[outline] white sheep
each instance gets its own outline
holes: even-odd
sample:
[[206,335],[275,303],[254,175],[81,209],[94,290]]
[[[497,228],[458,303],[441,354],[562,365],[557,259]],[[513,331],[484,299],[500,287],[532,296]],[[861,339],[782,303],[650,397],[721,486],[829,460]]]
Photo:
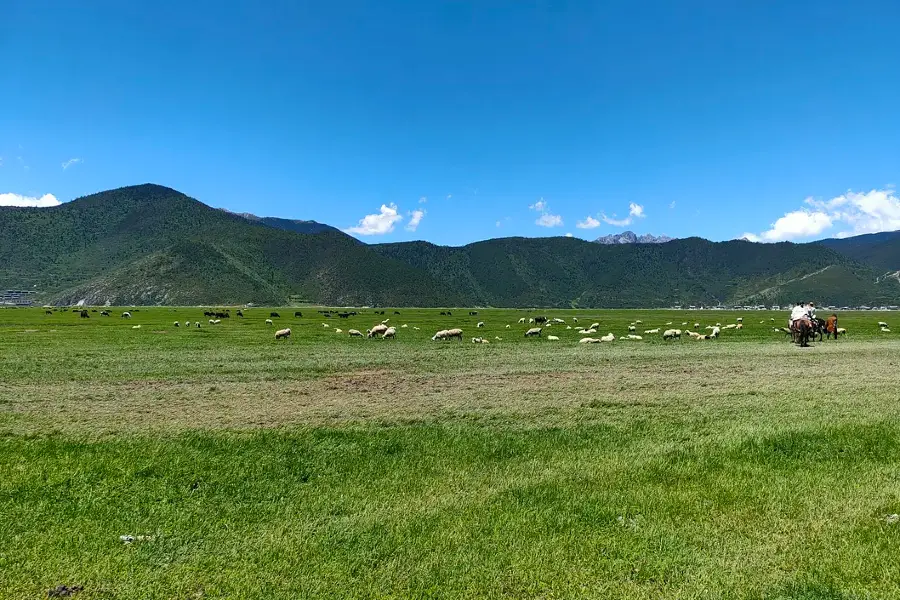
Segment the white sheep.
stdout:
[[643,334],[652,335],[661,333],[659,328],[653,328],[655,329],[645,330]]
[[323,323],[323,328],[330,328],[330,325],[326,323]]
[[210,325],[214,324],[214,320],[213,319],[209,319],[208,322]]
[[174,322],[174,327],[180,327],[180,323],[177,321]]
[[140,329],[141,327],[141,325],[136,325],[132,326],[132,329]]
[[714,327],[709,335],[709,338],[712,339],[718,338],[718,337],[720,333],[720,329],[717,325],[716,327]]
[[642,336],[638,335],[630,334],[627,337],[627,339],[632,340],[641,340],[643,339]]
[[390,319],[391,318],[388,318],[380,322],[382,323],[380,324],[384,325],[388,323]]
[[523,317],[518,320],[519,325],[520,324],[524,324],[525,322],[525,318]]
[[839,327],[838,329],[837,327],[836,333],[839,335],[846,334],[848,329]]
[[219,319],[215,319],[213,322],[213,324],[220,324],[221,321]]
[[438,330],[434,335],[431,339],[433,340],[431,341],[437,341],[447,339],[448,334],[448,330]]
[[681,337],[681,330],[675,329],[668,329],[663,332],[662,336],[664,340],[669,340],[679,338]]
[[668,322],[664,325],[666,326],[670,326],[674,324],[672,322]]
[[734,328],[741,331],[743,329],[743,325],[744,324],[740,323]]
[[502,338],[498,336],[494,336],[496,337],[494,339],[498,341],[502,341]]
[[599,339],[595,338],[586,337],[579,340],[579,343],[599,343],[600,341]]
[[372,338],[382,334],[389,328],[383,324],[377,324],[367,331],[367,337]]
[[534,318],[529,318],[528,321],[529,324],[533,324],[535,322]]
[[191,326],[191,322],[189,321],[185,321],[185,327],[189,327]]
[[478,344],[488,344],[491,342],[490,341],[484,338],[480,337],[474,337],[473,339],[472,337],[472,342]]
[[343,330],[341,328],[337,328],[333,331],[337,334],[342,334],[343,332]]
[[282,329],[275,332],[275,338],[276,340],[290,337],[291,333],[291,329],[289,328],[285,328],[287,329]]
[[888,326],[888,324],[887,323],[883,321],[879,321],[878,324],[879,327],[887,328]]
[[591,335],[597,333],[597,329],[595,328],[590,328],[592,329],[582,330],[580,333],[583,335]]
[[348,331],[349,337],[363,337],[363,333],[355,329],[351,329],[349,330]]
[[447,331],[447,339],[458,338],[460,342],[462,340],[463,330],[458,328],[454,328]]
[[266,325],[273,325],[273,321],[270,319],[266,319],[265,322]]
[[131,318],[131,313],[127,311],[126,311],[122,313],[121,317],[124,318]]
[[542,328],[538,327],[528,329],[525,333],[525,337],[540,336],[542,335]]
[[739,323],[742,323],[743,322],[743,318],[741,317],[739,317],[735,320]]
[[388,327],[382,334],[382,339],[386,339],[389,338],[394,339],[396,335],[396,328],[394,327]]
[[401,328],[408,328],[408,324],[403,324],[402,323]]
[[577,323],[578,322],[578,318],[576,317],[572,317],[573,322]]
[[593,322],[588,329],[597,329],[600,327],[600,323],[598,322]]
[[635,332],[636,330],[636,326],[634,325],[629,325],[628,327],[628,331],[631,332]]
[[508,329],[511,328],[511,325],[507,324],[505,327]]
[[481,321],[477,323],[476,327],[479,328],[483,328],[485,325],[483,321]]
[[636,319],[635,324],[643,324],[642,320],[637,320]]
[[602,336],[600,339],[601,342],[611,342],[615,340],[616,339],[613,333],[612,334],[611,332],[606,335]]
[[559,341],[559,337],[558,337],[554,335],[548,335],[546,339],[549,341]]
[[554,318],[553,317],[552,322],[560,324],[564,324],[565,322],[563,319],[559,318]]
[[889,333],[892,331],[887,327],[882,326],[880,329],[881,332],[885,333]]

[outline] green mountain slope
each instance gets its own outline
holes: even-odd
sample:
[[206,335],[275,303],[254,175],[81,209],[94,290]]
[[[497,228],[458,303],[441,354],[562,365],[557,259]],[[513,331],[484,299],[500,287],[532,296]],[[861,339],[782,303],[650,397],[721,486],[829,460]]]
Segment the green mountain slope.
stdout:
[[[877,283],[874,271],[828,249],[812,244],[756,244],[740,241],[714,243],[694,237],[661,244],[597,245],[570,238],[507,238],[481,242],[458,248],[446,248],[420,242],[374,245],[377,252],[423,270],[451,285],[473,304],[504,306],[596,306],[617,307],[731,303],[787,303],[797,296],[835,304],[871,303],[873,298],[900,297],[897,281]],[[841,273],[840,283],[832,286],[831,273]]]
[[869,265],[880,272],[895,272],[900,271],[900,231],[893,231],[862,235],[848,238],[822,240],[817,243],[836,251],[851,259]]
[[66,303],[84,299],[87,303],[161,303],[184,304],[238,302],[282,304],[291,296],[332,304],[400,304],[414,297],[430,305],[444,299],[459,300],[441,292],[438,284],[408,266],[376,254],[344,233],[327,231],[310,236],[269,227],[208,206],[163,186],[141,185],[100,193],[48,209],[0,208],[0,286],[8,288],[35,288],[42,292],[43,299]]
[[140,185],[99,193],[51,209],[0,208],[0,288],[38,290],[40,301],[128,304],[211,304],[234,303],[283,304],[290,298],[335,305],[451,306],[455,305],[629,307],[727,303],[786,303],[799,298],[834,304],[900,304],[900,281],[822,244],[753,244],[742,241],[715,243],[693,237],[661,244],[601,245],[570,238],[510,238],[489,240],[460,247],[443,247],[423,242],[367,245],[331,227],[314,227],[316,234],[293,231],[309,226],[300,221],[253,219],[211,208],[176,191],[157,185]]

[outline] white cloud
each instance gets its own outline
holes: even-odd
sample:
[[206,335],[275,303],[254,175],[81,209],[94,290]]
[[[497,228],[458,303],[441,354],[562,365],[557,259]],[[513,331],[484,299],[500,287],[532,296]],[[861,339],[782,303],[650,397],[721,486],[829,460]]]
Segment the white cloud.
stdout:
[[572,233],[571,234],[570,232],[565,234],[565,237],[570,238],[574,237]]
[[674,200],[670,202],[669,207],[670,209],[674,209],[676,206],[676,201]]
[[592,229],[600,226],[601,222],[591,216],[587,216],[584,221],[577,222],[576,227],[580,229]]
[[45,194],[40,197],[33,197],[25,196],[13,193],[0,193],[0,206],[29,207],[50,207],[57,206],[61,204],[53,194]]
[[419,202],[421,204],[427,203],[427,197],[423,196],[424,197],[420,197]]
[[405,229],[412,232],[416,231],[416,230],[421,221],[424,217],[427,212],[423,209],[418,209],[410,212],[410,219]]
[[404,218],[398,214],[397,205],[392,203],[389,205],[382,205],[378,214],[370,214],[360,219],[357,226],[351,227],[344,230],[348,233],[363,235],[382,235],[393,232],[395,224]]
[[535,222],[538,226],[547,227],[563,226],[563,218],[559,215],[554,215],[550,213],[548,203],[542,198],[528,208],[531,210],[537,211],[543,213]]
[[820,235],[835,227],[842,227],[834,236],[842,237],[900,229],[900,200],[891,186],[881,190],[874,189],[868,192],[855,192],[851,191],[828,200],[817,200],[809,197],[803,202],[811,208],[802,208],[786,213],[772,224],[769,229],[759,234],[744,234],[743,238],[752,241],[773,242],[807,238]]
[[82,162],[82,158],[72,158],[62,163],[62,169],[65,170],[69,168],[69,167]]
[[496,227],[500,228],[502,224],[500,220],[496,221]]
[[631,225],[635,218],[642,218],[646,217],[643,206],[632,202],[629,205],[629,217],[622,219],[616,219],[614,214],[612,218],[605,215],[606,214],[601,213],[601,220],[610,225],[618,227],[625,227]]
[[561,215],[554,215],[547,213],[543,213],[535,222],[536,224],[543,227],[554,227],[563,225],[563,221]]

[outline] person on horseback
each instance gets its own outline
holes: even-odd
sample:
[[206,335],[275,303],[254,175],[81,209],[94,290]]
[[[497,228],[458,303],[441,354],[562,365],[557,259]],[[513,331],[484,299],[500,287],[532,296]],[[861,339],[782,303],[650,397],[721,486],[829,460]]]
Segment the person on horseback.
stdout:
[[811,301],[810,301],[807,308],[807,312],[808,318],[812,321],[816,321],[816,314],[815,303]]
[[808,309],[801,302],[797,302],[795,306],[792,308],[791,313],[789,320],[789,329],[793,330],[795,322],[799,320],[808,318]]

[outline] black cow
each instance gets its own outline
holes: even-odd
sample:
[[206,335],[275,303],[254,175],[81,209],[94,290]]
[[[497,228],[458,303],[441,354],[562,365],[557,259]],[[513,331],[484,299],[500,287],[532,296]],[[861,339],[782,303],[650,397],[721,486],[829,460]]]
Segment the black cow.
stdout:
[[298,311],[297,310],[294,314],[294,317],[297,318],[302,318],[302,312]]
[[346,312],[341,312],[343,313],[338,313],[339,318],[348,318],[350,315],[350,313]]
[[536,324],[541,324],[546,323],[548,319],[544,316],[539,316],[534,318],[535,325]]
[[240,310],[238,310],[236,314],[238,315],[236,316],[243,318],[243,312]]
[[276,312],[270,312],[270,317],[275,318],[280,318],[280,315]]
[[80,313],[80,317],[83,318],[90,318],[89,312],[86,310],[81,310]]
[[470,311],[469,314],[471,316],[476,316],[478,315],[478,311]]
[[45,314],[47,315],[51,315],[54,313],[50,310],[45,310]]

